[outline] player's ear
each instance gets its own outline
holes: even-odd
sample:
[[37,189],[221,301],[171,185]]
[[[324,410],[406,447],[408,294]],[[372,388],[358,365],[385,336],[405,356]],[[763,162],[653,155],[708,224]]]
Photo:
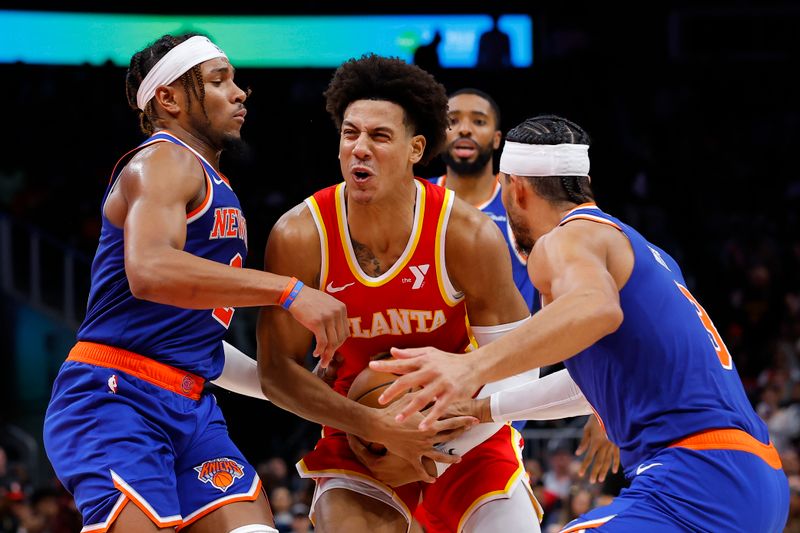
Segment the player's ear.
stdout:
[[414,135],[411,140],[411,149],[410,160],[412,164],[418,163],[421,159],[423,155],[426,144],[426,140],[424,136],[420,135]]
[[508,179],[510,180],[511,190],[513,196],[516,202],[522,210],[527,209],[527,203],[529,203],[532,191],[528,182],[527,178],[511,174]]
[[492,145],[494,150],[498,150],[499,148],[502,137],[502,133],[499,129],[494,132],[493,139],[493,145]]
[[171,115],[175,116],[180,112],[182,100],[185,100],[183,91],[178,91],[175,87],[163,85],[156,88],[154,99],[155,108],[161,107]]

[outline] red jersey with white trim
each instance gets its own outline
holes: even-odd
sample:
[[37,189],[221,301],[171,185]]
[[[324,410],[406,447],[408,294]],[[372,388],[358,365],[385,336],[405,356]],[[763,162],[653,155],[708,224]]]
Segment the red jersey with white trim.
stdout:
[[338,351],[345,357],[333,389],[345,396],[356,376],[367,366],[372,356],[396,347],[434,346],[448,352],[464,352],[470,344],[463,295],[456,292],[447,276],[445,262],[445,238],[448,220],[454,199],[453,192],[421,180],[415,180],[416,198],[413,227],[404,252],[391,268],[378,277],[369,276],[361,269],[353,249],[348,229],[344,183],[321,190],[306,200],[320,234],[322,249],[320,288],[346,304],[351,335]]
[[[430,345],[449,352],[463,352],[471,345],[464,296],[456,291],[448,277],[445,262],[445,239],[448,221],[456,197],[452,191],[422,180],[415,180],[416,200],[412,230],[403,254],[388,271],[377,277],[368,276],[359,266],[348,231],[344,183],[320,191],[306,200],[319,231],[322,250],[320,288],[346,304],[351,335],[338,351],[345,357],[333,389],[345,396],[355,378],[368,364],[372,357],[393,347],[416,347]],[[504,426],[498,432],[465,455],[460,463],[452,466],[432,485],[416,482],[391,488],[375,478],[351,451],[344,433],[332,428],[324,428],[323,437],[297,466],[302,477],[356,479],[380,491],[410,520],[416,510],[420,521],[429,532],[460,531],[475,509],[490,500],[507,498],[524,472],[518,447],[519,435],[509,426]]]

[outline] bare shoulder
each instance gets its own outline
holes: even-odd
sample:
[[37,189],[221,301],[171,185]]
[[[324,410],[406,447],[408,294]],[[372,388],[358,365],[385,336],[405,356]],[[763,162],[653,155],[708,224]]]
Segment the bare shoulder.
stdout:
[[269,236],[265,252],[265,270],[278,274],[293,275],[314,287],[318,287],[321,259],[320,238],[312,215],[305,203],[301,203],[283,214],[273,227]]
[[173,173],[177,172],[181,175],[189,174],[202,176],[203,169],[197,157],[188,149],[169,142],[159,142],[142,149],[133,156],[126,166],[123,172],[133,175],[150,175],[164,173]]
[[574,220],[562,226],[558,226],[537,240],[529,257],[530,270],[533,274],[534,285],[562,271],[568,265],[576,263],[597,262],[605,265],[610,254],[615,253],[619,247],[628,246],[627,239],[619,230],[608,225],[586,220]]
[[319,237],[313,217],[308,207],[305,203],[300,203],[283,214],[271,229],[270,238],[282,241],[291,241],[301,244],[309,244],[314,241],[319,242]]
[[467,256],[477,253],[505,249],[505,241],[497,225],[485,214],[466,202],[456,198],[451,213],[446,235],[447,241],[447,251],[448,257],[454,254],[460,256]]

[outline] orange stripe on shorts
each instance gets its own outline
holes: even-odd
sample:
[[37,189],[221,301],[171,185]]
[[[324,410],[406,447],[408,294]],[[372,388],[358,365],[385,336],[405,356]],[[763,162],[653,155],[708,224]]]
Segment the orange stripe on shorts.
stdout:
[[764,444],[749,434],[739,429],[715,429],[701,432],[672,443],[669,447],[680,447],[697,450],[709,450],[713,449],[736,450],[751,453],[759,457],[774,469],[782,469],[782,464],[778,453],[772,444]]
[[70,351],[67,361],[76,361],[102,367],[116,369],[136,377],[157,386],[195,400],[199,400],[202,392],[205,380],[197,375],[184,371],[127,350],[91,342],[79,341]]

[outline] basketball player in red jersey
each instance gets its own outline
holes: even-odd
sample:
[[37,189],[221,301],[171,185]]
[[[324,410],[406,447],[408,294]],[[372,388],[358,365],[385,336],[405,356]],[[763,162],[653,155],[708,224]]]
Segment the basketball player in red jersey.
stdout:
[[430,446],[444,439],[432,432],[455,428],[437,420],[427,433],[413,433],[421,419],[401,425],[394,421],[398,403],[383,411],[366,408],[344,397],[354,378],[368,365],[371,356],[395,346],[448,346],[459,352],[469,348],[471,332],[480,345],[530,317],[527,307],[514,284],[507,246],[494,222],[448,190],[414,178],[413,164],[428,162],[445,145],[447,99],[444,89],[427,72],[398,60],[371,55],[347,62],[338,69],[326,93],[327,107],[340,131],[339,156],[344,182],[318,192],[284,215],[272,229],[265,256],[265,268],[274,273],[290,273],[347,304],[351,335],[339,351],[343,359],[333,390],[289,358],[302,361],[312,339],[285,311],[264,307],[258,324],[259,360],[264,392],[275,404],[326,426],[317,447],[297,465],[301,475],[318,481],[311,512],[318,531],[407,531],[412,514],[430,531],[475,531],[490,526],[495,530],[538,531],[538,506],[529,489],[519,459],[518,436],[509,425],[478,426],[465,434],[492,429],[482,442],[430,484],[379,481],[390,473],[357,446],[351,449],[345,432],[380,443],[407,461],[408,480],[433,481],[421,466],[421,456],[454,462]]

